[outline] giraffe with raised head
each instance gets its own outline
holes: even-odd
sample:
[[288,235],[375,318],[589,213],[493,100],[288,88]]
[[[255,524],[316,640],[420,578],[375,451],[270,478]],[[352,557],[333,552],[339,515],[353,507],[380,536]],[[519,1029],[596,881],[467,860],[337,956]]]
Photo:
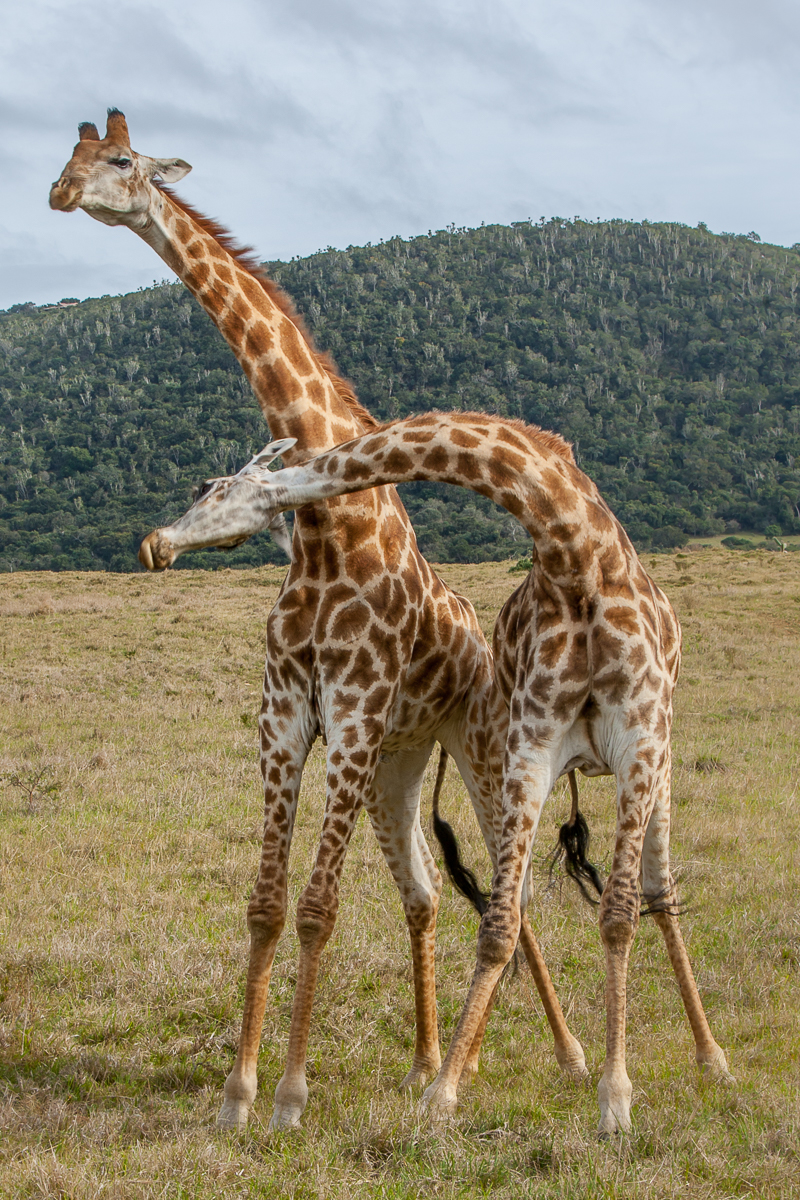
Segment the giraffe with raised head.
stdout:
[[[494,685],[491,655],[471,605],[450,591],[419,553],[407,515],[393,487],[308,505],[296,514],[291,565],[269,620],[260,731],[265,813],[262,853],[248,912],[250,956],[241,1034],[218,1122],[225,1128],[243,1127],[255,1097],[257,1060],[272,963],[286,914],[288,858],[302,772],[311,745],[320,733],[327,742],[326,806],[316,863],[296,909],[300,956],[285,1071],[277,1087],[271,1128],[297,1124],[308,1100],[305,1065],[313,998],[320,958],[335,923],[343,860],[361,807],[365,805],[403,902],[411,940],[417,1040],[405,1086],[426,1082],[440,1066],[434,983],[434,938],[441,879],[420,827],[419,800],[422,775],[436,739],[452,754],[464,779],[491,856],[496,863],[496,817],[507,711]],[[248,254],[234,246],[225,231],[180,200],[166,188],[191,169],[182,159],[152,159],[132,151],[124,114],[110,109],[105,138],[89,122],[80,126],[80,140],[49,197],[53,209],[81,209],[107,225],[126,225],[144,239],[179,276],[213,320],[239,359],[287,464],[296,463],[377,426],[328,358],[315,350],[291,304]],[[576,1079],[586,1074],[582,1048],[569,1032],[530,926],[523,922],[521,938],[555,1038],[557,1060]],[[148,540],[141,553],[150,569],[169,565],[157,542]],[[220,502],[224,480],[199,501],[208,508]]]
[[576,465],[570,447],[559,436],[518,422],[476,414],[434,414],[414,417],[370,433],[309,462],[260,477],[258,506],[262,526],[281,511],[364,488],[419,479],[466,486],[502,505],[522,523],[534,539],[532,570],[499,614],[494,637],[496,679],[510,710],[503,773],[502,828],[490,903],[480,927],[476,969],[463,1013],[441,1070],[424,1097],[435,1114],[453,1110],[460,1075],[484,1029],[495,987],[517,941],[526,871],[542,807],[558,777],[578,769],[588,775],[614,774],[617,782],[617,822],[612,865],[599,902],[599,925],[606,958],[606,1059],[598,1089],[601,1134],[630,1130],[631,1085],[625,1061],[626,990],[629,955],[642,910],[652,914],[661,930],[694,1037],[697,1064],[711,1078],[730,1081],[725,1056],[709,1029],[680,930],[676,890],[669,864],[672,699],[680,662],[681,627],[667,598],[644,570],[629,539],[589,478]]

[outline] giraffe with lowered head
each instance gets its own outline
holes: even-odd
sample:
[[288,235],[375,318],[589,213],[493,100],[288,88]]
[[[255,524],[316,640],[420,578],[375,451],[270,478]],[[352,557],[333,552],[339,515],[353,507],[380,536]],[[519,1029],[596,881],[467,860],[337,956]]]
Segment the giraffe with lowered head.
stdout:
[[606,1059],[598,1089],[601,1134],[630,1130],[631,1085],[625,1061],[626,990],[629,955],[642,908],[653,915],[663,935],[694,1037],[697,1065],[712,1079],[730,1081],[725,1055],[710,1032],[679,927],[676,889],[669,865],[672,699],[680,662],[681,629],[669,601],[644,570],[629,539],[588,477],[576,465],[570,447],[557,435],[516,422],[479,414],[435,414],[414,417],[369,433],[304,464],[263,476],[250,506],[258,509],[262,528],[281,511],[369,487],[413,480],[430,480],[468,487],[502,505],[524,525],[534,540],[532,571],[502,609],[494,634],[496,678],[510,711],[503,773],[502,824],[491,900],[480,927],[476,967],[467,1001],[441,1071],[424,1096],[434,1114],[453,1110],[461,1072],[483,1031],[495,989],[517,941],[526,871],[542,807],[556,780],[567,772],[617,776],[617,822],[612,866],[600,898],[599,921],[606,962]]
[[[423,1083],[440,1067],[434,984],[434,938],[441,879],[419,825],[419,794],[424,768],[436,739],[453,755],[467,786],[489,851],[496,863],[496,817],[507,711],[494,686],[491,656],[471,605],[450,592],[419,553],[407,515],[393,487],[305,506],[296,516],[291,566],[269,621],[260,732],[265,814],[262,855],[248,910],[250,956],[242,1027],[236,1062],[226,1082],[220,1126],[243,1127],[256,1093],[257,1059],[272,963],[286,914],[288,858],[303,768],[312,743],[321,732],[327,742],[326,804],[317,860],[297,908],[300,957],[285,1072],[277,1087],[271,1127],[297,1124],[307,1101],[305,1066],[313,997],[321,954],[334,926],[344,856],[362,804],[367,810],[402,899],[411,939],[416,1019],[415,1055],[404,1085]],[[80,140],[49,197],[53,209],[83,211],[106,224],[128,226],[149,244],[188,287],[234,349],[287,464],[296,463],[377,426],[328,358],[316,351],[288,300],[245,252],[235,248],[225,231],[180,200],[167,189],[191,169],[182,159],[152,159],[132,151],[124,114],[110,109],[104,139],[91,123],[80,125]],[[558,1061],[573,1078],[586,1074],[582,1048],[569,1032],[532,931],[524,920],[520,936],[554,1034]],[[151,569],[170,565],[161,543],[152,537],[142,545],[142,561]],[[207,508],[219,504],[226,481],[217,481],[199,501]],[[466,1068],[474,1068],[479,1040]]]

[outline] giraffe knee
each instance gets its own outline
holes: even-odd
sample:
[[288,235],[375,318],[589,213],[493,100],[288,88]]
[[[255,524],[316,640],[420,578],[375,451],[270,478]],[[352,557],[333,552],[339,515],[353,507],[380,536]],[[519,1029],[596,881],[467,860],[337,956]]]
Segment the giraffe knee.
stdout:
[[277,941],[283,929],[286,918],[286,906],[285,897],[273,901],[253,894],[248,905],[247,916],[247,923],[251,938],[255,941],[266,942]]
[[477,950],[477,963],[479,967],[488,968],[505,967],[512,957],[518,941],[520,925],[520,913],[516,912],[516,920],[508,913],[494,914],[490,908],[482,919],[479,931]]
[[639,923],[639,909],[638,896],[635,904],[628,900],[610,897],[607,901],[605,893],[601,904],[599,921],[601,938],[604,944],[611,949],[625,949],[632,941]]
[[302,895],[298,903],[295,924],[300,944],[305,948],[311,948],[327,942],[333,930],[338,910],[338,898],[330,897],[323,899]]
[[410,929],[416,932],[423,932],[435,924],[438,912],[441,883],[439,888],[427,890],[421,887],[416,888],[410,896],[406,895],[403,900],[406,919]]

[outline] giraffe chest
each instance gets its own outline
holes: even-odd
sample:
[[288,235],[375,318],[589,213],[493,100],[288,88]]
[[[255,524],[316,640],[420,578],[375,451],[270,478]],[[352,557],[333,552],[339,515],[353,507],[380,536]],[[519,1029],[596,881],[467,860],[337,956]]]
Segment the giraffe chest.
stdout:
[[297,704],[304,705],[313,725],[330,741],[346,727],[359,730],[359,736],[379,737],[386,752],[427,740],[463,701],[474,679],[478,662],[489,655],[476,621],[464,619],[454,597],[423,595],[419,602],[402,605],[384,597],[340,583],[326,589],[307,586],[288,588],[268,621],[268,669],[265,675],[265,689],[288,689]]

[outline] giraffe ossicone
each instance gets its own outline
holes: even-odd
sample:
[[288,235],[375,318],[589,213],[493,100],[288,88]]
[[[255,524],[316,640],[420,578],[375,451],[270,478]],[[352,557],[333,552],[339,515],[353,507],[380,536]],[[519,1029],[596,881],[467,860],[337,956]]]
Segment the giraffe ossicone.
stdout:
[[[309,504],[295,514],[291,565],[267,624],[267,652],[259,729],[265,812],[261,858],[248,909],[250,952],[241,1035],[218,1121],[225,1128],[243,1127],[256,1094],[258,1053],[271,970],[287,909],[287,867],[303,767],[318,734],[327,740],[326,804],[316,863],[296,908],[300,955],[284,1075],[277,1086],[271,1128],[297,1124],[307,1101],[306,1058],[314,992],[321,955],[337,918],[340,876],[355,822],[365,806],[402,900],[411,942],[416,1033],[413,1061],[404,1084],[423,1084],[440,1068],[434,973],[435,929],[442,880],[422,832],[419,805],[422,775],[437,740],[452,754],[466,785],[494,866],[498,865],[496,819],[508,712],[495,686],[491,655],[472,606],[447,588],[420,554],[406,513],[393,487]],[[285,441],[284,460],[290,467],[377,426],[328,357],[316,350],[294,308],[249,251],[236,246],[226,231],[168,189],[190,169],[182,159],[150,159],[132,150],[125,117],[110,109],[105,137],[86,122],[72,156],[50,192],[53,209],[82,209],[105,224],[127,226],[151,246],[182,280],[217,326],[242,366],[275,440]],[[582,1049],[567,1027],[549,976],[526,917],[520,935],[553,1032],[557,1059],[571,1076],[586,1074]],[[184,547],[213,507],[244,515],[268,472],[255,468],[234,480],[219,480],[193,505],[183,527]],[[142,543],[141,560],[150,570],[170,565],[167,531],[157,531]],[[195,543],[235,545],[256,530],[235,523],[226,540]],[[469,1047],[471,1065],[478,1059],[479,1034]]]
[[680,662],[680,624],[666,596],[647,574],[621,526],[559,436],[517,422],[478,414],[431,414],[413,417],[365,435],[300,466],[285,468],[260,481],[262,521],[276,512],[365,488],[416,480],[446,482],[469,488],[504,506],[533,536],[532,570],[499,614],[494,637],[497,682],[510,710],[503,773],[502,828],[491,898],[480,928],[476,968],[463,1013],[439,1075],[423,1099],[438,1118],[455,1109],[457,1088],[477,1032],[483,1030],[496,986],[516,944],[525,879],[541,809],[558,777],[578,769],[588,775],[614,774],[617,781],[617,820],[613,861],[599,904],[600,931],[606,958],[606,1060],[598,1090],[601,1135],[629,1131],[632,1088],[625,1062],[626,991],[629,955],[642,908],[653,915],[663,935],[694,1038],[697,1064],[708,1078],[731,1082],[725,1055],[710,1032],[679,927],[676,889],[669,865],[672,699]]

